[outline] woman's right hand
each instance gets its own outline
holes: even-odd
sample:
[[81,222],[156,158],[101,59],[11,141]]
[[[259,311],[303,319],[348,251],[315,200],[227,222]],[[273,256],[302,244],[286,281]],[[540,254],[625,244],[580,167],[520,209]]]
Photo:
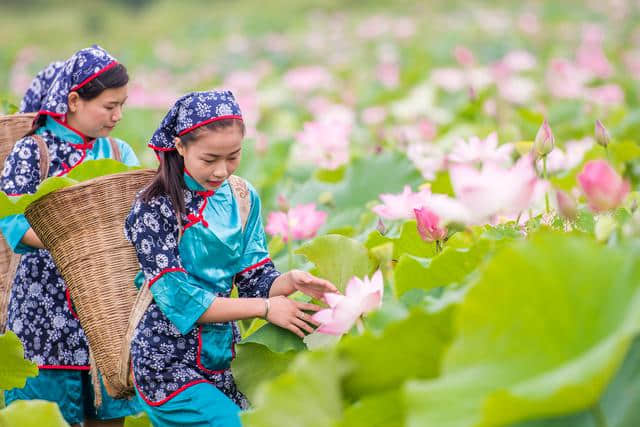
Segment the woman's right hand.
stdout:
[[282,295],[269,298],[270,309],[266,317],[267,321],[292,332],[302,338],[305,336],[304,331],[311,333],[315,330],[312,325],[318,326],[321,324],[313,320],[311,315],[307,313],[303,310],[317,312],[322,308],[314,304],[296,301]]

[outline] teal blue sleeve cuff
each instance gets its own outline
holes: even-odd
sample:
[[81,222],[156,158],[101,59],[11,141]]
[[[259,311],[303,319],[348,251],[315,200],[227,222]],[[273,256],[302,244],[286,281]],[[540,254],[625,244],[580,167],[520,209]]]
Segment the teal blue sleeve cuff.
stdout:
[[30,225],[23,214],[18,214],[16,215],[11,215],[0,219],[0,229],[9,247],[15,252],[20,254],[37,250],[20,242],[30,227]]
[[151,290],[154,300],[160,309],[184,336],[191,331],[195,326],[197,321],[213,302],[216,295],[189,283],[187,274],[183,272],[167,272],[151,283]]

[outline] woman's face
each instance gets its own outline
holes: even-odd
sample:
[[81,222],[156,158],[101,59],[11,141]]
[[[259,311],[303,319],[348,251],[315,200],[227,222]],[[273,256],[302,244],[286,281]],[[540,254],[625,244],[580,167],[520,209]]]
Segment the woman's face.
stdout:
[[241,159],[241,155],[243,134],[240,126],[234,125],[214,130],[205,130],[200,133],[197,138],[186,145],[176,137],[176,149],[184,160],[185,167],[194,179],[207,190],[216,190],[238,167]]
[[107,137],[122,117],[123,106],[127,98],[127,85],[117,88],[105,89],[100,95],[90,100],[84,100],[75,92],[71,92],[68,99],[69,111],[67,115],[67,122],[70,126],[91,138]]

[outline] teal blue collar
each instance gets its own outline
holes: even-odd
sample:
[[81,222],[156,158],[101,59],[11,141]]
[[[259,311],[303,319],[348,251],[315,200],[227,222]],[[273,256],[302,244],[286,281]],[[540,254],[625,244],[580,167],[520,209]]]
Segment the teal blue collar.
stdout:
[[193,191],[202,192],[207,190],[197,182],[190,174],[185,168],[183,176],[184,176],[184,180],[187,187],[189,189]]
[[44,125],[41,129],[49,130],[55,135],[77,148],[83,149],[92,148],[95,140],[86,136],[79,131],[69,126],[69,125],[50,116],[46,116],[46,120]]

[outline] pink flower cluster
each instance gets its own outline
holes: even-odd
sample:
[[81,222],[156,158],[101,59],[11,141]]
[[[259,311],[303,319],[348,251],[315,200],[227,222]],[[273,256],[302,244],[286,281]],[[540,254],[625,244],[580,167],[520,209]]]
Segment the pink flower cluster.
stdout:
[[271,212],[268,217],[267,224],[264,230],[269,234],[274,236],[279,235],[285,243],[291,240],[304,240],[314,237],[319,229],[326,221],[328,213],[317,210],[315,204],[305,204],[293,207],[286,212]]

